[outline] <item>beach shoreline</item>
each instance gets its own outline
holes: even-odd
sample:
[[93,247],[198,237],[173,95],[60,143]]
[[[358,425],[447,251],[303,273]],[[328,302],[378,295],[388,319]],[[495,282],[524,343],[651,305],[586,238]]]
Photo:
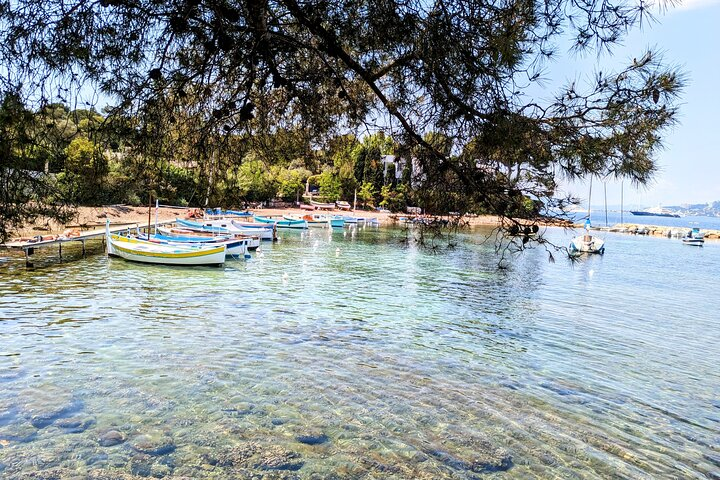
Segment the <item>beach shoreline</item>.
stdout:
[[[34,238],[38,236],[49,237],[71,233],[101,229],[109,218],[111,225],[142,226],[155,223],[157,214],[157,221],[161,223],[187,217],[201,209],[181,207],[162,206],[148,210],[146,206],[115,205],[95,206],[97,207],[85,206],[77,207],[75,215],[70,221],[64,224],[41,218],[13,232],[10,237],[10,241]],[[257,208],[250,210],[263,216],[272,217],[287,215],[299,216],[309,214],[352,215],[377,219],[380,225],[394,225],[402,223],[398,220],[403,217],[412,217],[414,215],[366,210],[349,211],[340,209],[307,211],[296,206],[287,208]],[[616,233],[641,234],[666,237],[674,236],[683,231],[683,228],[627,223],[612,226],[592,229]],[[490,215],[466,215],[461,220],[462,226],[473,227],[499,227],[503,224],[501,217]],[[576,229],[583,228],[583,224],[564,223],[560,221],[548,221],[541,226]],[[720,230],[704,230],[706,239],[720,239]],[[430,217],[442,219],[447,217]]]
[[[157,221],[161,223],[170,221],[180,218],[188,218],[190,214],[201,209],[191,208],[162,206],[155,208],[142,207],[126,205],[107,205],[94,207],[85,206],[77,207],[75,215],[70,221],[64,224],[49,220],[42,217],[20,229],[14,230],[10,237],[15,240],[43,236],[61,235],[70,231],[83,231],[93,230],[103,227],[109,218],[111,225],[134,225],[143,226],[149,223],[154,224],[157,216]],[[398,223],[399,218],[412,215],[366,210],[360,210],[350,211],[337,209],[309,211],[296,207],[289,208],[256,208],[250,210],[263,216],[272,217],[287,215],[325,214],[332,215],[352,215],[377,219],[381,225],[390,225]],[[501,220],[498,216],[485,215],[464,217],[462,222],[470,226],[491,226],[496,227],[501,225]]]

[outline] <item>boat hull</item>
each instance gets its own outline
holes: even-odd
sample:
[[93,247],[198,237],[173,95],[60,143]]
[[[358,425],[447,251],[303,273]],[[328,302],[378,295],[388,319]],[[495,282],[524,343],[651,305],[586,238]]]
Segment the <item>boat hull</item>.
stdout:
[[704,239],[690,238],[682,238],[682,242],[687,245],[702,246],[704,245]]
[[568,248],[571,255],[588,254],[604,254],[605,250],[604,241],[598,237],[590,236],[589,239],[584,236],[579,236],[572,239]]
[[642,211],[630,211],[631,214],[638,216],[652,216],[663,217],[680,218],[680,215],[676,214],[666,213],[657,213]]
[[[158,243],[164,245],[172,245],[181,247],[188,246],[192,248],[226,245],[226,256],[242,256],[246,254],[251,247],[251,238],[228,238],[214,239],[211,237],[204,238],[200,237],[188,237],[157,234],[149,236],[149,241]],[[142,236],[143,239],[147,239],[147,236]]]
[[277,228],[294,229],[308,229],[308,223],[304,220],[292,220],[271,218],[265,217],[255,216],[255,221],[266,224],[274,224]]
[[107,255],[120,257],[126,260],[143,263],[170,265],[196,266],[221,265],[225,262],[226,250],[226,245],[203,248],[185,248],[167,245],[155,244],[151,242],[139,241],[133,242],[117,236],[107,234]]
[[[179,219],[175,222],[181,227],[206,233],[244,235],[254,237],[256,236],[263,240],[273,240],[275,237],[275,233],[272,227],[268,227],[268,225],[255,225],[248,227],[234,220],[208,220],[201,222],[197,222]],[[252,244],[251,249],[255,246]]]
[[331,210],[335,209],[335,204],[333,203],[323,203],[312,201],[310,201],[310,204],[314,207],[318,209],[325,210]]

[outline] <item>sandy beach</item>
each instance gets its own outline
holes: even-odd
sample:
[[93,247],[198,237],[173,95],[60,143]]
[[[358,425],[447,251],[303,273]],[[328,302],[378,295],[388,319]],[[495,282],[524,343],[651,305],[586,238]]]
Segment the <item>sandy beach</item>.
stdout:
[[[111,225],[146,225],[148,221],[148,208],[125,205],[109,205],[94,207],[78,207],[74,218],[66,224],[61,224],[41,218],[19,230],[14,231],[11,239],[28,239],[38,236],[49,237],[75,231],[97,230],[104,226],[106,219],[110,219]],[[263,216],[302,215],[310,213],[337,215],[349,214],[369,218],[376,218],[382,226],[396,224],[403,214],[394,214],[383,212],[366,210],[346,211],[338,209],[312,212],[298,208],[262,208],[251,210]],[[599,229],[617,232],[635,234],[641,232],[648,235],[661,236],[673,236],[680,230],[676,227],[667,227],[626,223],[616,225],[609,229]],[[192,212],[201,210],[190,208],[161,206],[157,210],[157,222],[165,222],[181,218],[187,218]],[[469,226],[500,226],[501,217],[486,215],[478,216],[465,216],[462,220],[463,224]],[[704,230],[706,239],[720,239],[720,231],[714,230]],[[582,224],[573,224],[547,223],[547,226],[555,226],[575,228],[582,228]],[[150,224],[155,222],[156,208],[150,210]]]
[[[74,218],[66,224],[61,224],[41,218],[19,230],[13,232],[11,239],[29,238],[37,236],[47,236],[60,235],[71,230],[85,231],[98,229],[105,225],[106,219],[110,220],[111,225],[137,224],[145,226],[148,222],[148,208],[124,205],[109,205],[94,207],[78,207]],[[263,208],[251,210],[264,216],[301,215],[312,213],[318,213],[334,215],[348,214],[370,218],[375,218],[383,225],[390,225],[397,222],[397,219],[403,215],[384,212],[360,210],[350,212],[338,209],[312,212],[298,208]],[[161,207],[157,209],[157,222],[165,222],[180,218],[186,218],[197,209],[177,207]],[[495,216],[473,216],[462,219],[470,226],[500,226],[500,218]],[[155,222],[156,209],[152,208],[150,212],[150,220],[151,224]]]

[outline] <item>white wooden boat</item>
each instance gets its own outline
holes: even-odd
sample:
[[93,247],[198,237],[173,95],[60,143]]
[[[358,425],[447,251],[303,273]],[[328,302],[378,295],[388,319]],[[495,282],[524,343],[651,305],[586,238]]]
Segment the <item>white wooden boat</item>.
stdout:
[[351,206],[348,202],[344,201],[337,201],[335,204],[338,209],[349,211],[352,207]]
[[131,261],[156,264],[193,266],[202,265],[221,265],[225,262],[226,250],[226,245],[193,248],[184,246],[156,244],[149,242],[137,240],[117,235],[110,235],[109,220],[106,224],[106,233],[107,255],[116,256]]
[[256,237],[262,240],[274,240],[276,237],[276,230],[271,226],[229,219],[202,220],[198,222],[182,219],[176,219],[178,226],[195,231],[216,234],[223,234],[242,235]]
[[307,221],[303,220],[290,220],[283,218],[278,218],[266,217],[255,215],[254,220],[258,222],[265,224],[273,225],[277,228],[292,229],[307,229],[308,225]]
[[331,210],[335,209],[335,203],[325,203],[317,202],[312,200],[311,199],[310,204],[318,209],[325,210]]
[[700,232],[699,228],[694,228],[687,232],[682,238],[682,242],[687,245],[702,246],[704,245],[704,233]]
[[568,250],[571,255],[579,255],[584,253],[591,254],[604,254],[605,249],[604,240],[598,237],[590,235],[588,231],[583,235],[579,236],[572,239],[569,245]]
[[345,224],[356,224],[359,222],[359,218],[350,216],[336,215],[338,216],[332,217],[336,219],[341,219],[343,220]]
[[172,234],[168,235],[161,233],[157,233],[149,235],[138,232],[135,238],[157,244],[163,244],[196,248],[200,247],[226,245],[226,255],[233,257],[247,256],[252,238],[248,237],[233,238],[221,237],[207,237],[187,235]]
[[330,225],[329,219],[326,215],[312,214],[307,214],[302,216],[286,215],[282,216],[287,220],[296,221],[303,220],[307,222],[308,227],[315,228],[328,228]]

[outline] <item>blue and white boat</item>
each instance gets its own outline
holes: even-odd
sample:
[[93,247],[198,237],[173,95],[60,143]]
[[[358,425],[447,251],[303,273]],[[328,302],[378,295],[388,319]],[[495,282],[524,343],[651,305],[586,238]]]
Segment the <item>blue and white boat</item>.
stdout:
[[204,220],[200,222],[182,219],[177,219],[176,222],[180,227],[199,232],[209,232],[215,234],[223,234],[244,235],[253,237],[257,236],[259,240],[271,240],[275,239],[275,232],[272,226],[263,225],[256,228],[248,228],[240,225],[233,220],[222,219],[218,220]]
[[704,234],[695,226],[692,230],[688,231],[685,236],[682,237],[682,242],[687,245],[702,246],[704,245]]
[[585,234],[574,238],[571,241],[568,248],[569,255],[594,254],[604,254],[605,250],[605,244],[604,240],[596,236],[590,235],[589,231],[586,230]]
[[251,243],[252,238],[235,238],[223,236],[213,237],[202,237],[186,235],[179,235],[149,234],[137,232],[136,238],[154,243],[184,247],[188,247],[195,248],[199,246],[211,246],[226,245],[226,255],[233,257],[244,256],[248,255],[248,251]]
[[278,227],[276,228],[299,229],[307,229],[308,225],[307,221],[303,220],[290,220],[282,218],[274,218],[258,216],[256,215],[254,218],[256,222],[267,224],[272,224]]
[[356,217],[348,216],[338,215],[333,217],[333,219],[343,220],[345,225],[346,224],[357,224],[358,222],[358,218]]
[[205,215],[211,217],[243,217],[248,218],[254,215],[252,212],[248,211],[224,210],[220,208],[213,209],[205,209]]
[[199,245],[195,246],[160,244],[109,233],[109,220],[106,224],[106,237],[107,255],[116,256],[135,262],[170,265],[194,266],[199,265],[222,265],[225,261],[227,247],[223,244]]

